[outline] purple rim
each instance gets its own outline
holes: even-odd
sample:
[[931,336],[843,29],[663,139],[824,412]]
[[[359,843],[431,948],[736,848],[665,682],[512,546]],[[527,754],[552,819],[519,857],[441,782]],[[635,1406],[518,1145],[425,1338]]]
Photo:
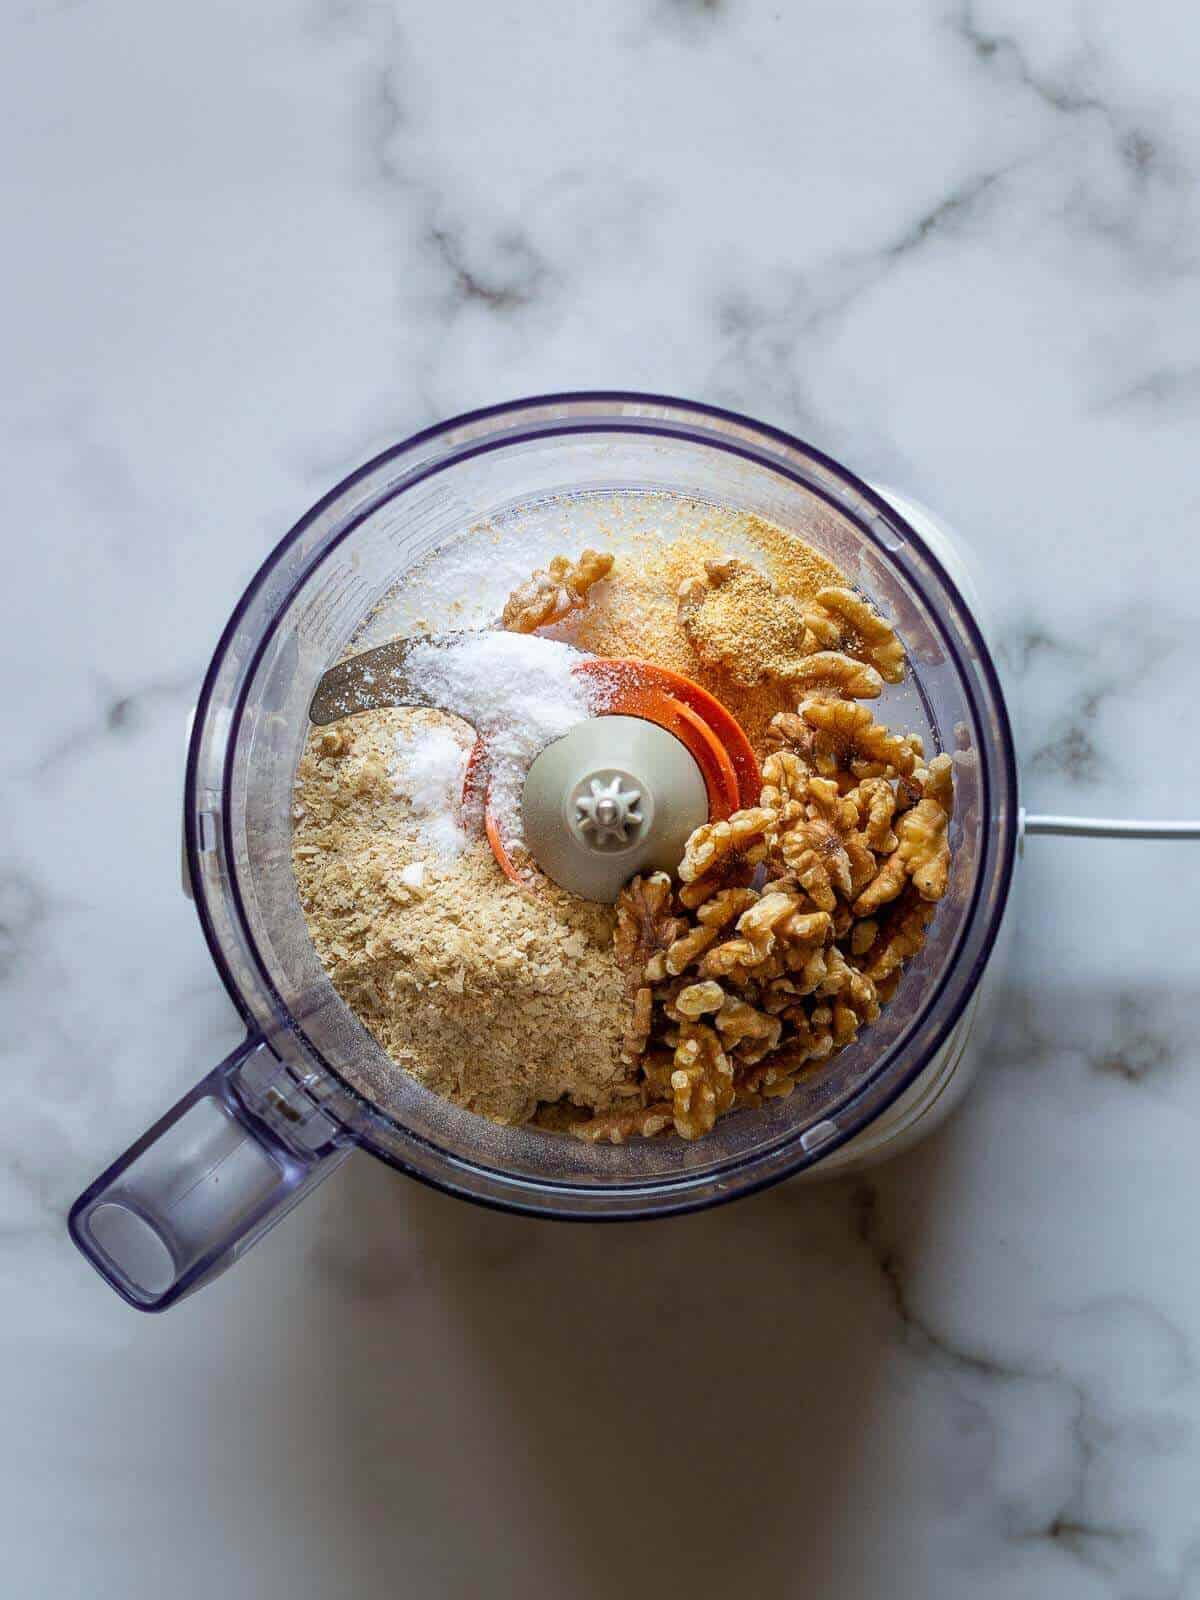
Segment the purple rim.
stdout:
[[[314,504],[275,545],[246,587],[220,637],[202,686],[187,757],[184,818],[188,865],[194,888],[200,890],[195,807],[187,803],[195,791],[200,743],[217,676],[230,642],[277,561],[315,520],[364,479],[421,444],[484,420],[522,413],[530,408],[586,404],[661,407],[728,422],[804,455],[850,485],[887,520],[897,524],[953,600],[995,709],[1002,773],[1013,802],[999,846],[996,910],[958,997],[931,1034],[922,1056],[899,1074],[874,1109],[875,1121],[909,1088],[952,1031],[972,997],[995,944],[1011,884],[1017,845],[1017,774],[1014,747],[1003,694],[988,648],[954,581],[905,517],[865,482],[823,452],[784,431],[729,410],[669,396],[615,391],[578,391],[523,398],[467,412],[419,431],[356,468]],[[348,1130],[373,1155],[431,1187],[497,1209],[563,1220],[616,1221],[685,1213],[757,1192],[829,1156],[862,1129],[848,1125],[811,1156],[799,1144],[800,1132],[786,1134],[749,1156],[733,1156],[701,1173],[597,1185],[513,1175],[482,1160],[467,1160],[381,1113],[355,1090],[300,1030],[306,1048],[361,1109],[365,1126]],[[671,418],[630,416],[617,421],[552,419],[527,431],[470,444],[410,475],[406,490],[464,460],[534,438],[551,438],[574,433],[641,432],[690,441],[759,462],[788,478],[850,518],[869,542],[878,543],[868,527],[819,487],[783,463],[763,458],[740,442],[695,433]],[[519,1197],[481,1195],[448,1176],[455,1171],[481,1173],[494,1181],[557,1196],[680,1192],[672,1202],[605,1215],[588,1209],[544,1208]],[[312,557],[275,608],[277,618],[320,563],[395,491],[393,485],[370,497]],[[295,1031],[298,1027],[265,967],[250,928],[236,874],[231,870],[226,884],[260,981],[282,1019]],[[202,891],[194,899],[211,955],[234,1004],[252,1032],[257,1021],[226,961]],[[372,1122],[398,1128],[406,1139],[434,1154],[448,1171],[435,1177],[376,1144],[368,1131]],[[272,619],[246,665],[231,710],[232,747],[254,676],[276,629]],[[762,1176],[743,1178],[735,1192],[686,1197],[696,1187],[778,1158],[791,1147],[795,1158]],[[955,970],[958,954],[984,890],[981,875],[964,918],[961,938],[924,1010],[932,1011]],[[232,765],[227,758],[222,777],[222,827],[228,863],[233,863],[230,794]],[[838,1117],[852,1124],[854,1108],[879,1085],[873,1077],[838,1108]],[[992,783],[986,764],[981,769],[983,814],[991,813]],[[941,637],[965,684],[971,681],[953,639]]]

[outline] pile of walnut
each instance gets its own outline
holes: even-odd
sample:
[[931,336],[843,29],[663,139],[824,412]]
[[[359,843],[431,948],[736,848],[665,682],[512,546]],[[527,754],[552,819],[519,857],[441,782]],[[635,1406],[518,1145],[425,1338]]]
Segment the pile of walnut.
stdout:
[[634,879],[619,899],[615,949],[629,982],[632,1015],[623,1054],[640,1071],[626,1106],[571,1125],[581,1139],[612,1142],[674,1130],[686,1140],[701,1138],[724,1112],[787,1095],[874,1020],[899,983],[903,963],[922,949],[927,925],[947,887],[953,787],[950,756],[926,758],[918,736],[891,734],[861,703],[904,676],[904,651],[890,624],[853,590],[826,587],[803,606],[743,562],[709,563],[706,578],[685,584],[679,599],[680,619],[697,653],[743,684],[770,680],[807,693],[796,710],[772,719],[759,805],[693,832],[680,865],[678,891],[665,872]]
[[627,1061],[639,1064],[638,1103],[571,1126],[578,1137],[615,1142],[674,1129],[685,1140],[702,1137],[725,1111],[784,1096],[874,1020],[899,983],[901,965],[923,947],[927,923],[947,886],[952,785],[950,756],[938,755],[925,766],[919,738],[892,735],[853,701],[814,695],[771,723],[775,748],[764,762],[761,803],[692,834],[679,870],[678,892],[665,872],[634,879],[619,899],[615,952],[631,982],[632,1017],[624,1048]]

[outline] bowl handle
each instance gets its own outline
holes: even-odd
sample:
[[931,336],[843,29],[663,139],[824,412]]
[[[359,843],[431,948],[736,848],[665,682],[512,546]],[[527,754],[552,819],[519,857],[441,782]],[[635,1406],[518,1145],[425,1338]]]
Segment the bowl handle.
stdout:
[[339,1165],[354,1147],[349,1135],[308,1097],[261,1037],[250,1037],[185,1095],[81,1195],[70,1210],[68,1227],[74,1242],[104,1279],[131,1305],[142,1311],[160,1311],[219,1275]]

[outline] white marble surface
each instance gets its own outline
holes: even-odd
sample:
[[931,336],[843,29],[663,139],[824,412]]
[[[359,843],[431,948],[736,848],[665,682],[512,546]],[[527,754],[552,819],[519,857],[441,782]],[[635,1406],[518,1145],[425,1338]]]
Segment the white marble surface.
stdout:
[[80,1186],[236,1038],[237,1027],[176,881],[183,721],[213,641],[242,585],[280,532],[347,468],[413,428],[477,403],[562,387],[638,387],[708,398],[785,426],[940,508],[979,550],[1012,678],[1029,803],[1049,809],[1174,814],[1200,807],[1195,658],[1200,392],[1200,19],[1186,0],[785,5],[781,0],[617,0],[591,7],[524,0],[258,0],[177,7],[140,0],[10,0],[0,19],[5,245],[3,256],[6,736],[0,920],[7,1103],[0,1166],[3,1589],[15,1600],[171,1596],[775,1595],[1171,1600],[1200,1594],[1200,1060],[1193,1031],[1200,854],[1186,846],[1030,842],[1004,1030],[966,1107],[941,1134],[867,1183],[783,1188],[713,1214],[637,1229],[574,1229],[489,1214],[431,1194],[358,1157],[231,1275],[166,1318],[138,1318],[106,1290],[66,1243],[63,1213]]

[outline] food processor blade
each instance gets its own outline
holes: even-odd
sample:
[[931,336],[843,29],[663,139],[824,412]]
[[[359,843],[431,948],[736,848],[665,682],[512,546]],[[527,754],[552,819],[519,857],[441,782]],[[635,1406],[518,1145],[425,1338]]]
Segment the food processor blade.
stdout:
[[408,657],[416,647],[428,645],[443,646],[467,636],[463,631],[401,637],[347,658],[326,671],[319,681],[309,705],[308,718],[315,726],[326,726],[344,717],[365,711],[389,707],[408,706],[438,707],[437,699],[407,670]]

